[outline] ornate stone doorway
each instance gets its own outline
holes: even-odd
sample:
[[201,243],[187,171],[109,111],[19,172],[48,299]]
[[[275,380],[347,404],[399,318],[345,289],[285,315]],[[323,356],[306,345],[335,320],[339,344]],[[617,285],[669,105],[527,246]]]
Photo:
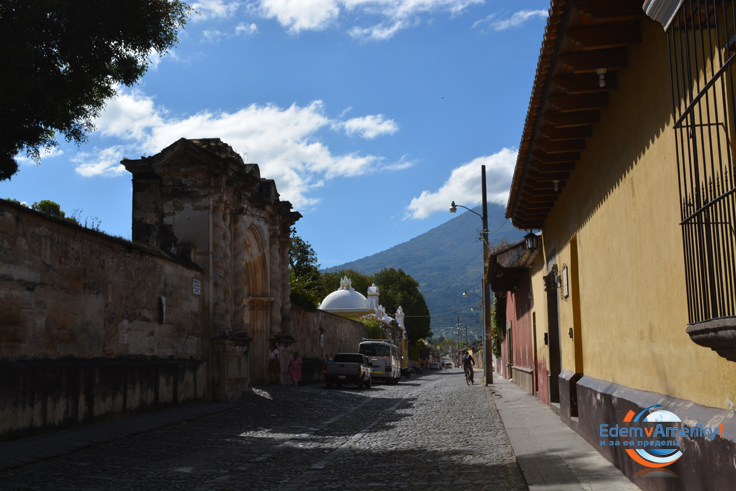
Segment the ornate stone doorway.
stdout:
[[261,234],[256,227],[252,225],[247,230],[243,241],[244,257],[244,275],[243,282],[245,290],[244,305],[244,321],[246,330],[253,339],[250,346],[249,355],[249,369],[251,383],[263,383],[267,381],[267,367],[269,351],[269,341],[270,309],[273,299],[268,296],[268,264],[266,258],[266,251]]

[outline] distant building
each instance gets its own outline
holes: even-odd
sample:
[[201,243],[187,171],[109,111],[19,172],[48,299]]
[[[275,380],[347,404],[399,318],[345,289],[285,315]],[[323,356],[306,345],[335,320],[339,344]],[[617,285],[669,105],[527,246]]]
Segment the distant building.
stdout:
[[400,347],[403,353],[404,361],[402,365],[406,367],[406,335],[404,320],[405,315],[401,306],[398,307],[394,318],[390,317],[383,306],[379,302],[379,288],[374,284],[369,287],[367,293],[367,298],[353,288],[351,279],[347,277],[342,277],[339,289],[327,295],[317,309],[344,317],[353,319],[368,315],[373,315],[379,319],[385,324],[384,333],[384,339]]
[[351,278],[343,277],[340,284],[340,288],[326,296],[324,300],[319,304],[318,309],[348,318],[356,318],[371,314],[383,321],[386,325],[390,325],[394,320],[403,329],[403,320],[404,316],[402,306],[398,307],[395,319],[387,315],[385,308],[379,302],[379,288],[374,284],[368,288],[368,298],[355,290],[352,286]]

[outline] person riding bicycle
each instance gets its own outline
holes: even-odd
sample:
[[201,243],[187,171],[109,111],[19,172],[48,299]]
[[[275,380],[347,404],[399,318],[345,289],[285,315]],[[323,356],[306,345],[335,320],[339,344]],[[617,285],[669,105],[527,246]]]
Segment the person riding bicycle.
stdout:
[[469,354],[467,350],[463,350],[462,362],[464,369],[468,374],[472,384],[473,382],[473,367],[475,364],[473,357]]

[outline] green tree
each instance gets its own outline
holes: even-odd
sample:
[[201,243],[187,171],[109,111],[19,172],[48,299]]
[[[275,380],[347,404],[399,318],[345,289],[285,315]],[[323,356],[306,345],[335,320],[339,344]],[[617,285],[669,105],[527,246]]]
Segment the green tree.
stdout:
[[32,209],[48,216],[61,219],[65,218],[65,212],[61,210],[60,205],[55,202],[48,200],[43,200],[38,202],[34,202],[31,206]]
[[369,339],[382,339],[384,323],[373,314],[369,314],[358,318],[356,320],[364,325],[365,331],[365,337]]
[[291,243],[289,251],[289,260],[291,270],[298,276],[306,276],[310,275],[314,272],[319,271],[319,267],[317,255],[310,243],[305,241],[297,235],[296,228],[292,226],[291,231]]
[[141,77],[149,66],[152,52],[164,54],[178,42],[178,30],[186,24],[191,8],[179,0],[5,0],[0,3],[0,62],[4,72],[0,79],[0,181],[10,179],[18,170],[16,155],[24,149],[30,158],[40,161],[40,149],[57,145],[56,134],[61,132],[67,140],[78,144],[86,141],[86,133],[94,129],[93,121],[103,108],[106,100],[114,96],[117,85],[131,86]]
[[292,303],[301,307],[310,312],[316,311],[319,304],[326,294],[317,260],[317,255],[309,242],[305,241],[297,235],[296,229],[292,227],[291,232],[291,242],[289,251],[290,271],[290,298]]
[[506,318],[506,297],[494,296],[494,299],[491,312],[491,318],[493,341],[493,352],[494,356],[499,357],[501,356],[501,344],[505,330]]
[[379,293],[380,303],[385,307],[388,314],[393,315],[400,305],[403,309],[405,316],[405,325],[408,339],[411,344],[420,339],[430,335],[430,313],[423,296],[419,289],[419,283],[412,277],[406,274],[402,269],[385,268],[374,275],[375,284],[379,287]]

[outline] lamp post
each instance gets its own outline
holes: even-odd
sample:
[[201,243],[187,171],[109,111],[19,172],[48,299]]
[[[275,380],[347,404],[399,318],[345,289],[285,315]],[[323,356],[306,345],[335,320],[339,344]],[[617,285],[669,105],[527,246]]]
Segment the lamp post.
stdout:
[[462,205],[456,205],[452,200],[450,212],[455,214],[459,206],[479,216],[482,220],[482,229],[483,255],[482,259],[483,269],[483,286],[482,290],[483,314],[483,326],[484,376],[486,385],[493,382],[492,358],[491,349],[493,345],[490,327],[490,290],[486,275],[486,260],[488,256],[488,222],[487,203],[486,180],[486,172],[485,165],[481,165],[482,192],[482,215]]

